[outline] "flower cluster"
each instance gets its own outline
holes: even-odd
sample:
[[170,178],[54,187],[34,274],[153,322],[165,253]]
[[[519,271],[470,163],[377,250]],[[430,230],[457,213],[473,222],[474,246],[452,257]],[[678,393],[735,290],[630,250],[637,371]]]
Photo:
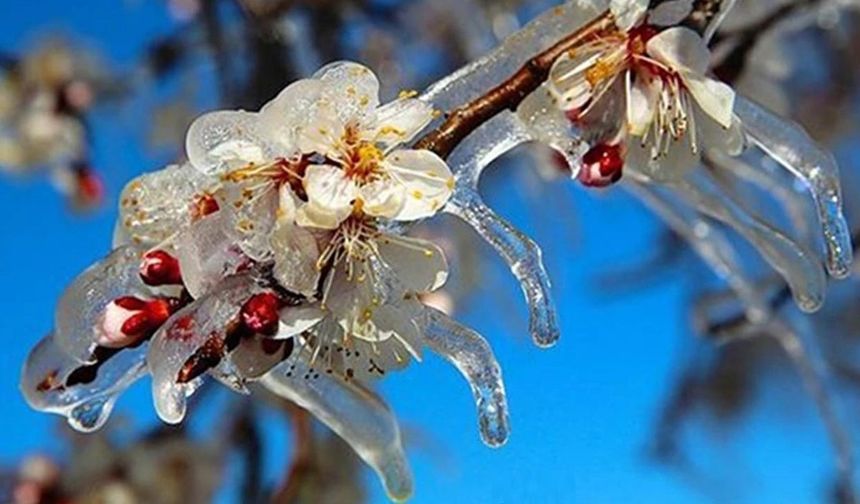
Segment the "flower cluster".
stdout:
[[342,436],[380,474],[393,498],[408,496],[412,484],[392,414],[366,386],[373,380],[421,358],[425,346],[451,361],[468,379],[478,402],[482,434],[489,445],[500,445],[507,437],[507,412],[499,368],[485,340],[419,300],[444,285],[448,272],[443,250],[431,242],[403,235],[410,223],[433,216],[449,202],[455,182],[446,162],[430,151],[405,147],[436,116],[431,105],[407,95],[381,106],[378,83],[374,73],[359,64],[340,62],[324,67],[312,78],[294,82],[258,112],[222,111],[203,115],[190,127],[187,138],[188,162],[145,175],[129,183],[122,193],[113,253],[77,277],[58,303],[54,332],[35,348],[25,369],[22,386],[31,406],[66,415],[77,430],[91,431],[103,425],[119,392],[147,373],[151,375],[155,408],[164,422],[179,423],[186,414],[186,400],[208,375],[245,394],[254,380],[310,410]]
[[735,94],[730,86],[707,76],[711,58],[706,39],[692,29],[676,25],[690,15],[690,2],[666,2],[649,12],[649,0],[614,0],[609,4],[615,26],[558,59],[551,72],[549,89],[571,122],[593,131],[598,144],[583,156],[579,178],[587,186],[605,186],[619,181],[625,161],[655,179],[679,177],[694,167],[703,149],[722,148],[737,153],[743,144],[741,128],[733,113]]

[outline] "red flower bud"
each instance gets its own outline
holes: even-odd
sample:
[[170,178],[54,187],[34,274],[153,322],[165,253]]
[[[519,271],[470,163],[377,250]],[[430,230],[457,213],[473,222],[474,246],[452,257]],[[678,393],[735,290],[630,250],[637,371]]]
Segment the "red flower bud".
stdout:
[[177,259],[163,250],[148,251],[144,256],[140,268],[140,276],[146,284],[152,286],[175,285],[182,285],[182,278],[179,263]]
[[241,319],[246,328],[255,333],[267,335],[273,335],[277,333],[279,322],[279,310],[282,305],[282,301],[276,294],[269,292],[254,294],[244,305],[241,310]]
[[617,182],[621,179],[625,162],[619,145],[613,145],[602,143],[594,146],[582,157],[582,167],[578,179],[582,184],[588,187],[607,187]]

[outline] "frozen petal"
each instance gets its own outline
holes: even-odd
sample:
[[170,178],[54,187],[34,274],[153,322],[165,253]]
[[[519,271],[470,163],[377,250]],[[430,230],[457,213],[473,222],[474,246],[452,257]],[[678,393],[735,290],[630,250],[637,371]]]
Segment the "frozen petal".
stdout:
[[374,469],[382,481],[390,498],[399,501],[407,500],[412,493],[413,483],[411,473],[402,447],[399,429],[394,416],[385,404],[371,391],[355,383],[345,383],[332,375],[320,374],[316,379],[303,379],[308,367],[300,367],[288,375],[286,365],[274,370],[262,378],[261,383],[274,393],[289,400],[306,409],[346,441],[364,461]]
[[399,150],[393,152],[385,158],[384,165],[386,172],[398,183],[404,186],[406,190],[406,199],[400,212],[393,218],[403,221],[410,221],[432,216],[444,206],[451,196],[454,186],[454,178],[445,161],[433,152],[422,150]]
[[389,103],[377,109],[374,122],[363,135],[370,141],[377,142],[386,146],[402,145],[409,142],[434,119],[434,109],[429,103],[413,98],[402,98]]
[[221,213],[229,217],[226,229],[227,233],[234,241],[236,246],[249,257],[260,262],[270,259],[272,255],[270,237],[274,227],[280,202],[278,192],[272,184],[255,190],[249,189],[243,185],[230,184],[220,193],[220,199],[223,203]]
[[318,304],[308,305],[290,306],[283,308],[280,312],[280,320],[278,332],[274,337],[276,339],[286,339],[300,334],[310,329],[320,322],[325,317],[326,313]]
[[295,141],[295,126],[304,123],[322,94],[323,86],[317,79],[302,79],[290,84],[284,89],[272,100],[264,105],[259,112],[260,129],[266,132],[269,137],[284,145],[293,145]]
[[274,264],[273,275],[280,285],[287,290],[310,298],[315,295],[319,284],[320,274],[317,264],[320,252],[315,236],[308,230],[288,222],[278,222],[271,237],[271,247],[274,252]]
[[[22,371],[20,387],[28,404],[35,409],[65,416],[73,429],[83,432],[91,432],[100,428],[107,420],[118,396],[127,388],[146,373],[145,359],[146,345],[117,353],[97,366],[82,364],[72,359],[57,344],[50,334],[40,341],[30,353]],[[74,383],[67,384],[71,375]]]
[[647,45],[647,51],[650,56],[672,69],[699,75],[704,75],[710,63],[711,56],[706,43],[698,33],[686,27],[674,27],[661,32],[650,40]]
[[107,306],[117,298],[125,296],[131,296],[147,291],[139,276],[139,270],[141,255],[140,250],[132,246],[125,246],[114,251],[104,259],[96,263],[79,275],[65,291],[58,304],[55,315],[55,338],[57,346],[62,349],[71,357],[80,362],[90,362],[92,352],[95,347],[98,334],[95,330]]
[[734,108],[735,92],[728,84],[709,78],[693,74],[684,74],[684,80],[685,84],[701,109],[706,114],[724,128],[729,129],[732,125],[734,114]]
[[321,69],[313,76],[325,85],[325,97],[332,105],[343,123],[354,121],[364,122],[368,116],[379,107],[379,82],[374,73],[366,67],[357,63],[346,61],[332,62]]
[[409,291],[418,293],[434,291],[444,285],[448,277],[448,266],[443,250],[429,241],[407,237],[384,235],[377,240],[377,246],[381,260],[386,264],[397,278]]
[[446,315],[431,308],[425,308],[423,327],[427,345],[434,351],[457,367],[469,383],[472,390],[478,411],[479,428],[483,441],[491,447],[497,447],[506,443],[509,433],[508,409],[504,385],[500,367],[487,341],[474,331],[457,323]]
[[272,145],[260,129],[259,118],[257,114],[241,111],[217,111],[200,116],[190,127],[186,139],[186,150],[191,165],[202,173],[209,175],[216,175],[235,168],[253,163],[257,163],[280,156],[289,157],[293,150],[288,146]]
[[196,200],[205,193],[205,189],[216,181],[196,171],[189,163],[182,165],[171,165],[161,170],[141,175],[126,185],[120,197],[118,225],[129,240],[137,244],[153,246],[167,239],[174,234],[190,225],[195,216],[194,211]]
[[183,283],[193,298],[198,298],[212,291],[224,278],[237,272],[248,264],[248,259],[238,248],[230,232],[232,221],[229,215],[222,210],[200,220],[179,236],[175,244],[177,251],[176,256],[179,262],[183,277]]

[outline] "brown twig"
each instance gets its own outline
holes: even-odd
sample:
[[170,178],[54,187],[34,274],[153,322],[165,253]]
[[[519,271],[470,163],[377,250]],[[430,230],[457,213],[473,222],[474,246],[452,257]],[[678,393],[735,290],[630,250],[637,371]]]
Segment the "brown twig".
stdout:
[[285,504],[294,503],[299,495],[306,476],[314,470],[313,457],[313,436],[311,419],[307,411],[289,402],[283,401],[283,406],[289,416],[294,436],[293,442],[294,446],[292,460],[288,468],[285,478],[280,487],[272,496],[271,503],[276,504]]
[[530,59],[512,76],[480,97],[462,106],[447,114],[446,119],[440,126],[423,137],[415,144],[414,148],[431,150],[443,158],[447,157],[461,141],[483,124],[505,110],[515,110],[526,97],[537,89],[546,80],[555,61],[566,53],[574,50],[580,45],[605,33],[614,28],[614,19],[608,11],[566,37],[548,49]]

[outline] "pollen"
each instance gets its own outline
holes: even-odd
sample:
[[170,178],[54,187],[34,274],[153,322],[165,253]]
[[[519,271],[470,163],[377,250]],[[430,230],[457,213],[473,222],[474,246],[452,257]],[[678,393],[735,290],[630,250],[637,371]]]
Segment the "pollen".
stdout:
[[419,93],[415,90],[403,90],[399,93],[398,98],[401,99],[407,99],[416,97]]

